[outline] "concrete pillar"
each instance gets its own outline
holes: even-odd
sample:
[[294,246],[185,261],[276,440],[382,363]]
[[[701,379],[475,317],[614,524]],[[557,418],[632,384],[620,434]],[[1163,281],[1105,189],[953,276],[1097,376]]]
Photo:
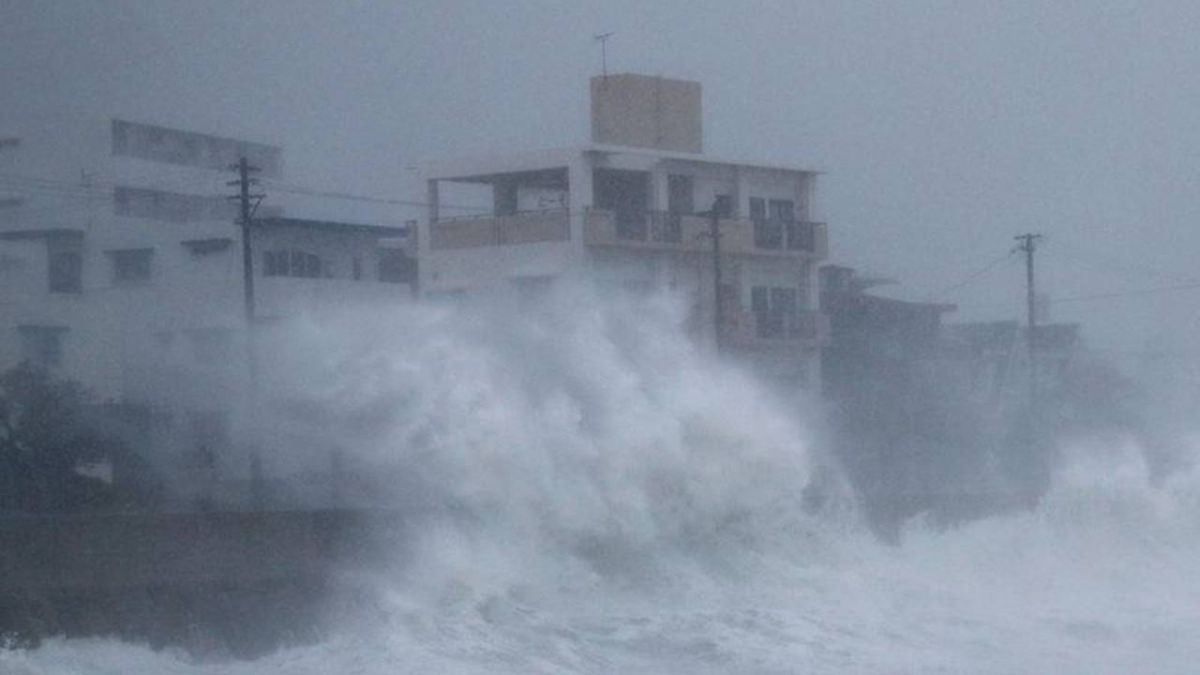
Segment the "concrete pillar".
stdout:
[[660,161],[650,170],[649,199],[649,208],[654,211],[667,211],[669,199],[668,194],[668,173]]
[[749,199],[747,182],[745,174],[741,167],[734,167],[731,184],[732,217],[737,219],[748,217],[749,212],[748,199]]
[[433,230],[440,217],[440,201],[438,180],[430,178],[427,182],[427,194],[428,216],[423,227],[418,227],[418,232],[416,253],[418,261],[418,281],[417,285],[419,289],[429,289],[433,272],[430,253],[432,249]]
[[568,183],[569,233],[573,248],[581,257],[584,252],[584,239],[583,232],[588,210],[593,206],[593,168],[591,158],[586,152],[572,157],[568,166]]
[[437,222],[440,214],[439,203],[439,187],[437,179],[429,179],[427,182],[427,202],[429,210],[429,215],[428,220],[430,224]]

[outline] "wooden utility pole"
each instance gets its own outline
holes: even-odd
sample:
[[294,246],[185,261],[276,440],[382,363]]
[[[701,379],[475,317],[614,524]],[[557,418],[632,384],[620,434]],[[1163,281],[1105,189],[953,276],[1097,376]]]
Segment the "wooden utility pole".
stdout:
[[242,233],[242,240],[244,307],[246,322],[248,330],[253,326],[255,317],[255,302],[253,272],[253,258],[251,236],[252,213],[254,209],[251,204],[252,197],[261,200],[262,195],[250,195],[250,185],[257,183],[255,179],[250,178],[251,172],[258,172],[259,169],[250,165],[245,157],[241,157],[237,165],[231,167],[239,172],[239,180],[231,181],[227,185],[239,187],[239,195],[235,197],[240,203],[240,222]]
[[[264,195],[250,193],[250,186],[258,182],[249,175],[260,170],[250,165],[246,157],[242,156],[237,164],[231,167],[238,171],[239,179],[226,184],[239,187],[239,194],[231,198],[239,201],[240,224],[242,233],[243,285],[245,324],[245,348],[247,379],[247,395],[248,407],[253,408],[256,402],[258,378],[255,344],[255,333],[256,313],[253,269],[252,226],[253,214]],[[256,442],[252,439],[250,443],[251,505],[258,510],[265,506],[265,490],[261,460]],[[248,417],[254,418],[253,409]],[[256,200],[252,207],[251,199]]]
[[714,334],[716,350],[718,354],[722,352],[722,334],[724,323],[724,311],[722,299],[722,272],[720,260],[721,253],[720,244],[721,235],[720,228],[720,217],[719,200],[715,200],[709,213],[710,219],[710,231],[709,235],[712,241],[712,260],[714,284]]
[[1036,340],[1035,336],[1036,328],[1034,257],[1036,246],[1036,241],[1041,238],[1040,234],[1028,233],[1014,237],[1019,243],[1015,250],[1024,252],[1026,261],[1027,301],[1027,346],[1029,386],[1029,402],[1031,413],[1037,409],[1037,377]]

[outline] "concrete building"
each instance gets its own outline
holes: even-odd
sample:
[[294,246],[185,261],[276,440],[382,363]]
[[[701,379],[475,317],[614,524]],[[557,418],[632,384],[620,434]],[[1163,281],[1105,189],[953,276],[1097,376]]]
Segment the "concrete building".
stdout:
[[[0,370],[26,360],[84,384],[99,400],[136,413],[141,428],[162,427],[210,448],[228,445],[234,410],[241,403],[246,374],[241,229],[235,225],[237,206],[227,181],[237,178],[229,167],[243,156],[260,169],[265,191],[283,175],[283,151],[276,146],[118,119],[67,118],[13,122],[0,131]],[[258,319],[268,321],[325,305],[377,300],[402,301],[412,298],[417,266],[404,229],[283,217],[278,201],[268,198],[256,213],[253,242]]]
[[[710,214],[715,211],[719,223],[722,325],[719,330],[722,350],[743,358],[778,378],[814,388],[819,381],[819,352],[828,335],[828,325],[817,305],[817,264],[828,255],[827,225],[814,219],[815,172],[801,168],[722,159],[703,154],[700,83],[624,74],[592,78],[592,143],[572,148],[432,163],[425,169],[429,215],[420,232],[421,286],[426,297],[453,295],[510,285],[527,290],[543,288],[566,276],[636,291],[671,288],[690,299],[694,331],[700,338],[715,339],[716,299]],[[484,208],[483,215],[451,216],[465,201]]]

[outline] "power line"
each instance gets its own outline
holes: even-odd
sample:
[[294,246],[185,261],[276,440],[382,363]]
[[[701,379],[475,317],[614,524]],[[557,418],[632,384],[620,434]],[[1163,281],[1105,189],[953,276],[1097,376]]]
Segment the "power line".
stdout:
[[1193,282],[1184,284],[1143,289],[1137,289],[1107,293],[1060,298],[1050,300],[1051,303],[1087,302],[1091,301],[1140,296],[1194,289],[1200,288],[1200,282]]
[[1013,251],[1010,251],[1003,256],[991,261],[981,268],[970,274],[962,280],[946,288],[941,291],[928,296],[928,301],[932,302],[946,297],[950,294],[970,284],[1005,262],[1012,260]]

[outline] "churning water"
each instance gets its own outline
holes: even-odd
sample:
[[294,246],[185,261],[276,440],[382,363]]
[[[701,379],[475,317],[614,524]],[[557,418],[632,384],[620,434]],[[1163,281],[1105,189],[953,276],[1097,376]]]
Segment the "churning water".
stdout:
[[1069,447],[1051,492],[1035,511],[983,519],[947,531],[910,523],[900,546],[880,545],[856,523],[852,495],[828,480],[822,509],[806,508],[802,494],[821,459],[798,402],[779,399],[734,369],[714,363],[680,336],[681,314],[668,298],[630,305],[563,294],[545,306],[505,305],[469,313],[427,308],[396,315],[354,316],[352,332],[314,321],[294,327],[287,356],[307,365],[276,385],[300,391],[321,430],[340,439],[357,462],[410,502],[447,506],[423,521],[401,567],[368,580],[373,597],[339,609],[338,629],[317,642],[246,663],[101,639],[51,640],[31,651],[0,651],[0,672],[17,675],[60,673],[680,673],[1195,673],[1200,652],[1200,475],[1183,471],[1153,489],[1135,446]]

